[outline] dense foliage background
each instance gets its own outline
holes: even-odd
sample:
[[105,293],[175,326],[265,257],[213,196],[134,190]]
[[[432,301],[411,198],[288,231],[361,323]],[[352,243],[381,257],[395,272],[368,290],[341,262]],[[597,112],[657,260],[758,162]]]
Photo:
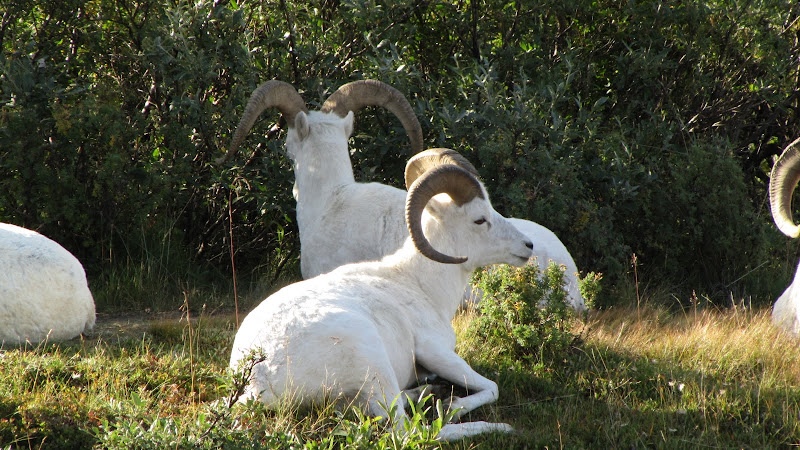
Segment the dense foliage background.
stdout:
[[[407,95],[422,122],[427,146],[453,147],[475,162],[502,214],[531,219],[552,229],[569,248],[581,270],[603,272],[607,306],[637,278],[642,286],[669,290],[679,302],[695,293],[721,304],[742,298],[770,302],[788,282],[798,261],[797,247],[772,226],[765,190],[774,156],[800,133],[800,4],[792,0],[724,0],[695,2],[586,0],[496,1],[399,1],[349,0],[232,2],[165,0],[0,0],[0,220],[39,230],[75,253],[87,268],[99,306],[140,307],[142,298],[179,294],[183,288],[230,280],[233,248],[237,274],[270,279],[299,277],[291,166],[282,153],[283,132],[265,137],[279,115],[265,113],[236,162],[222,168],[212,163],[225,150],[251,90],[273,77],[293,83],[313,108],[344,82],[366,78],[383,80]],[[389,113],[370,109],[359,114],[351,147],[358,180],[378,180],[398,186],[409,148],[401,126]],[[162,287],[156,295],[146,287],[155,283]]]

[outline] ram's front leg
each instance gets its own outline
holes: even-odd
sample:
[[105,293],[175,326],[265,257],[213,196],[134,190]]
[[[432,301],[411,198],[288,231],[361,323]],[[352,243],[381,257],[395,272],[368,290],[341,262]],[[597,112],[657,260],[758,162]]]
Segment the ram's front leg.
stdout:
[[483,405],[497,401],[499,391],[496,383],[482,376],[475,371],[460,357],[453,351],[446,348],[441,349],[435,348],[417,349],[417,361],[427,369],[444,379],[468,389],[472,394],[454,400],[451,404],[451,410],[457,410],[454,417],[458,418],[471,411]]

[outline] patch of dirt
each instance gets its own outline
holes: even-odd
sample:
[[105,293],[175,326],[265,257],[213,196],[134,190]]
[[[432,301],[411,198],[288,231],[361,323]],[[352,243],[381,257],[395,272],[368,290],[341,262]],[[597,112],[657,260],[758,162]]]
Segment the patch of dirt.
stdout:
[[[131,339],[140,339],[154,328],[172,324],[176,326],[182,326],[187,324],[187,314],[183,311],[162,311],[158,312],[144,311],[145,312],[107,313],[97,313],[95,326],[93,330],[83,335],[83,340],[101,341],[115,341]],[[215,320],[235,320],[233,313],[225,312],[217,312],[210,314],[206,313],[190,314],[191,319],[193,324],[200,320],[207,320],[211,318]]]

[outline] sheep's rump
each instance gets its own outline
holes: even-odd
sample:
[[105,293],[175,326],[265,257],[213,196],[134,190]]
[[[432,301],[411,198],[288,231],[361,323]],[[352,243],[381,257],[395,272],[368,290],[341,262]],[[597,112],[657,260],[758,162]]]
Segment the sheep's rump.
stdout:
[[[383,394],[396,395],[414,374],[412,351],[406,343],[414,341],[409,330],[397,322],[397,312],[390,306],[382,311],[362,302],[357,296],[343,298],[334,290],[328,292],[302,289],[308,285],[309,281],[288,286],[265,300],[245,317],[234,340],[229,367],[236,369],[252,350],[264,360],[254,366],[250,382],[242,400],[257,399],[269,406],[276,407],[284,397],[305,403],[341,396],[358,399],[366,404],[375,398],[383,401]],[[398,355],[401,347],[406,351]]]
[[4,345],[15,345],[29,342],[70,339],[92,328],[95,322],[95,306],[82,265],[72,254],[55,242],[33,231],[8,224],[0,224],[0,303],[0,342]]

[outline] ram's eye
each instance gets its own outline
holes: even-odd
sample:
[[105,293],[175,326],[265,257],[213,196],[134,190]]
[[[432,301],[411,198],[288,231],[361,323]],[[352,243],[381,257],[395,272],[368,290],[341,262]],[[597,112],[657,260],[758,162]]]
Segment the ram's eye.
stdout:
[[474,221],[475,224],[480,225],[484,224],[486,221],[486,219],[485,218],[481,218],[479,219]]

